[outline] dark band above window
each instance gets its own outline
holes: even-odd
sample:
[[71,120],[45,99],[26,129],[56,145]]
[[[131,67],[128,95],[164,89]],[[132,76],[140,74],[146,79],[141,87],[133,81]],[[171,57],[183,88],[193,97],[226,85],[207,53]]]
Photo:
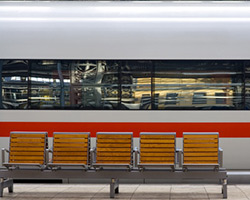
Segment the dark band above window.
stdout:
[[250,108],[250,61],[229,61],[195,60],[197,61],[149,60],[81,60],[77,61],[59,60],[2,60],[0,63],[0,85],[1,89],[0,96],[0,109],[68,109],[103,110],[182,110],[244,110]]

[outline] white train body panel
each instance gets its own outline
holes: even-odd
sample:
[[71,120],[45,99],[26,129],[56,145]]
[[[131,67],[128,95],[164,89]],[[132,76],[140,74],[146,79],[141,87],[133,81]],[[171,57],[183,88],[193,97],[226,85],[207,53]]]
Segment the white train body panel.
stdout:
[[[250,2],[104,2],[0,2],[0,59],[98,59],[123,59],[166,60],[173,59],[184,60],[201,59],[216,60],[230,59],[241,60],[250,60]],[[8,147],[8,137],[5,132],[14,131],[24,131],[33,128],[49,132],[50,137],[53,131],[63,131],[63,127],[76,131],[89,131],[92,135],[92,145],[95,146],[95,132],[103,130],[107,131],[116,130],[133,131],[133,127],[136,128],[135,146],[139,144],[138,130],[147,131],[167,131],[178,132],[177,147],[182,148],[181,132],[194,131],[202,131],[207,132],[212,131],[221,132],[220,145],[224,150],[224,166],[229,169],[250,169],[250,163],[249,155],[250,149],[250,111],[121,111],[117,111],[50,110],[0,110],[0,129],[2,133],[0,140],[0,148]]]
[[249,47],[250,39],[250,2],[244,2],[167,2],[78,2],[0,2],[0,58],[5,59],[123,59],[250,59]]

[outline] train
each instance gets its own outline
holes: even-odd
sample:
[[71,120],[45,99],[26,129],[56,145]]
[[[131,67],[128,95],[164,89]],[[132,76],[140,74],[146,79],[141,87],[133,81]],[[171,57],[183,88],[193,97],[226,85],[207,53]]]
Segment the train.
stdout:
[[50,138],[49,142],[51,146],[53,132],[91,132],[91,146],[95,146],[96,132],[133,132],[134,146],[139,147],[139,132],[177,132],[177,147],[182,148],[182,132],[219,132],[220,146],[224,152],[224,167],[230,170],[246,170],[250,168],[250,159],[248,159],[250,147],[250,2],[219,1],[209,2],[192,1],[188,2],[176,1],[169,2],[157,1],[84,1],[19,1],[2,1],[0,7],[0,148],[8,148],[10,131],[47,131]]

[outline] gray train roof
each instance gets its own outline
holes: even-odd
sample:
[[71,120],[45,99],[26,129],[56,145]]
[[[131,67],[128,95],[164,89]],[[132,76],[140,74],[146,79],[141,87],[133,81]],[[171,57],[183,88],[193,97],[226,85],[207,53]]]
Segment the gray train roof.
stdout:
[[250,59],[250,2],[128,2],[83,2],[79,1],[73,2],[40,2],[0,2],[0,59]]

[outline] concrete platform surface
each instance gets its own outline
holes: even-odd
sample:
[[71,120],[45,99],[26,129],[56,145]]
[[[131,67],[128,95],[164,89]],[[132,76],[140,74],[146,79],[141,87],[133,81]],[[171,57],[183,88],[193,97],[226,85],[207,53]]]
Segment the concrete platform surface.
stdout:
[[[65,200],[69,199],[74,200],[81,200],[79,199],[88,200],[102,200],[106,199],[110,200],[109,195],[109,191],[110,187],[109,184],[14,184],[14,193],[8,193],[8,188],[4,189],[4,197],[0,200],[8,200],[12,199],[17,200],[31,200],[33,199],[38,200],[42,199],[47,200]],[[115,199],[129,199],[152,200],[173,199],[175,200],[180,199],[186,199],[184,200],[193,199],[199,200],[206,199],[222,199],[221,189],[221,185],[209,184],[204,185],[202,184],[120,184],[120,194],[116,195]],[[245,200],[250,199],[250,185],[245,185],[242,184],[238,185],[228,185],[228,199],[241,200]]]

